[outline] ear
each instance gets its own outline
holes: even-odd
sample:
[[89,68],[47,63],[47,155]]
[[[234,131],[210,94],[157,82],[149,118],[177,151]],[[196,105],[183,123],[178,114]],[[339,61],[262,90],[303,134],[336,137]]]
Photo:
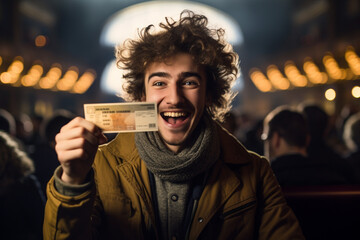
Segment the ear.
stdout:
[[270,140],[272,145],[273,143],[273,147],[277,148],[275,149],[279,148],[281,141],[281,136],[276,132],[275,131],[272,135],[272,136]]

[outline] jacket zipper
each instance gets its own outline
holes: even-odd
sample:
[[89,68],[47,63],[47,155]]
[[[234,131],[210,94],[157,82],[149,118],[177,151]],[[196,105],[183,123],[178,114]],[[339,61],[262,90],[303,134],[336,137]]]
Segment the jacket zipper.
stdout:
[[256,202],[256,200],[255,200],[253,201],[252,201],[248,203],[246,203],[246,204],[236,208],[224,213],[221,216],[220,214],[220,219],[223,219],[232,214],[238,211],[249,207],[255,204]]

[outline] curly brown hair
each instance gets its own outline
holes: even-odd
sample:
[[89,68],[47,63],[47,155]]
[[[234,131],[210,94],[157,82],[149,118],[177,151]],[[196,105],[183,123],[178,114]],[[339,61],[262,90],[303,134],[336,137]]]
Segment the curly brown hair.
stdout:
[[207,77],[207,95],[210,99],[210,103],[206,108],[208,113],[216,120],[222,121],[224,116],[231,108],[231,102],[235,95],[230,89],[237,77],[239,72],[238,63],[238,56],[224,39],[224,29],[209,29],[207,16],[200,15],[188,10],[184,10],[180,15],[180,19],[177,21],[167,18],[165,23],[160,23],[159,25],[162,31],[155,32],[152,25],[142,29],[139,33],[139,39],[128,39],[123,44],[116,47],[117,66],[127,72],[123,76],[126,82],[123,87],[128,96],[124,98],[133,101],[140,101],[145,92],[144,81],[145,71],[149,64],[155,62],[162,62],[179,53],[189,53],[193,58],[195,63],[204,66]]

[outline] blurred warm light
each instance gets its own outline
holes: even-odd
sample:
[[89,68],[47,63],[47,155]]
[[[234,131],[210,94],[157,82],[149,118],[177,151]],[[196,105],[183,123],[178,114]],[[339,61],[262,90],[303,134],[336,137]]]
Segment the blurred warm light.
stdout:
[[337,80],[346,78],[346,70],[339,67],[339,66],[334,57],[329,54],[328,54],[323,57],[323,63],[325,67],[326,70],[331,78]]
[[325,93],[325,98],[329,101],[333,101],[336,97],[336,91],[334,89],[330,88],[326,90]]
[[[100,36],[100,44],[105,46],[112,47],[118,44],[122,44],[127,39],[137,38],[139,30],[151,24],[154,24],[154,32],[159,30],[159,23],[165,21],[165,17],[169,17],[178,20],[181,12],[185,9],[190,9],[196,13],[207,15],[210,28],[221,28],[225,30],[225,38],[232,46],[242,46],[244,39],[240,25],[228,14],[220,10],[199,2],[187,1],[148,1],[141,3],[132,5],[117,12],[109,18],[104,26]],[[122,84],[122,80],[120,71],[116,66],[112,66],[113,63],[110,61],[105,68],[101,77],[100,87],[102,91],[112,94],[118,94],[123,95]],[[242,88],[241,78],[238,78],[234,87],[235,92]],[[114,78],[111,76],[119,76]]]
[[17,82],[22,71],[23,71],[24,67],[23,61],[22,57],[16,56],[13,61],[9,66],[7,70],[7,71],[2,73],[1,82],[5,83],[6,84],[13,84]]
[[[301,73],[301,72],[293,61],[287,61],[284,66],[283,73],[279,70],[277,66],[273,64],[269,65],[266,72],[267,77],[255,68],[249,71],[251,79],[257,88],[261,91],[280,90],[285,90],[290,89],[290,85],[296,87],[301,87],[312,86],[308,83],[317,84],[333,83],[328,79],[337,81],[340,80],[355,80],[359,79],[360,73],[360,59],[352,46],[349,46],[345,53],[345,59],[349,66],[345,68],[341,68],[338,62],[341,60],[336,60],[330,51],[322,59],[323,67],[324,65],[326,71],[322,71],[309,56],[304,59],[303,68],[305,74]],[[267,86],[271,84],[273,88]]]
[[322,72],[321,73],[319,69],[316,65],[310,58],[306,58],[304,64],[303,63],[303,68],[308,77],[309,81],[315,84],[323,84],[327,82],[328,78],[326,73]]
[[60,78],[62,74],[61,66],[58,64],[54,64],[49,70],[46,75],[45,77],[41,78],[39,84],[40,88],[45,89],[49,89],[53,88]]
[[360,59],[358,55],[355,52],[354,48],[351,46],[346,50],[345,57],[345,58],[352,72],[356,75],[360,75]]
[[[57,63],[53,64],[43,77],[45,72],[41,62],[37,60],[29,69],[26,74],[22,75],[24,68],[24,62],[23,57],[17,56],[4,72],[0,72],[0,83],[6,84],[10,84],[14,87],[24,86],[25,87],[31,87],[45,89],[50,89],[54,91],[58,90],[81,94],[87,91],[94,81],[96,77],[96,72],[90,68],[79,77],[79,69],[75,66],[71,66],[63,75],[61,65]],[[0,55],[0,66],[3,60]]]
[[109,93],[113,93],[121,97],[124,97],[124,92],[122,86],[124,82],[124,80],[122,77],[124,72],[123,70],[118,68],[116,64],[116,60],[111,60],[105,67],[102,74],[100,84],[100,88],[105,92]]
[[78,78],[78,68],[73,66],[68,69],[68,70],[61,79],[57,82],[56,86],[58,90],[63,91],[67,91],[71,90],[75,83]]
[[24,69],[24,65],[22,61],[18,60],[14,60],[8,68],[8,72],[12,72],[16,74],[20,74],[23,70]]
[[31,74],[33,74],[37,76],[41,76],[43,73],[43,67],[41,65],[37,64],[36,64],[34,65],[33,65],[29,72]]
[[307,84],[307,78],[303,75],[301,74],[299,70],[292,61],[287,61],[285,64],[284,72],[291,83],[293,85],[296,87],[305,87]]
[[272,86],[270,82],[266,77],[259,69],[255,68],[254,68],[250,70],[250,77],[252,81],[257,88],[259,90],[263,92],[268,92],[272,90]]
[[11,82],[12,78],[11,74],[8,72],[3,72],[2,74],[1,72],[0,78],[1,82],[5,84],[9,84]]
[[26,87],[33,86],[33,84],[31,83],[35,82],[35,80],[33,76],[29,75],[24,75],[21,79],[21,84]]
[[46,45],[47,41],[46,37],[43,35],[38,35],[35,39],[35,46],[38,47],[44,47]]
[[74,93],[82,94],[86,92],[92,84],[94,81],[96,77],[96,74],[94,70],[87,70],[86,72],[82,74],[82,75],[79,79],[75,84],[72,90],[73,90]]
[[43,67],[40,65],[38,64],[34,64],[29,70],[27,74],[22,77],[21,82],[23,86],[28,87],[36,85],[40,79],[43,73]]
[[357,86],[353,87],[351,93],[352,91],[352,96],[355,98],[360,98],[360,86]]
[[209,26],[212,28],[221,28],[225,29],[225,34],[227,41],[234,45],[240,46],[243,42],[243,35],[240,27],[236,20],[224,12],[202,3],[187,1],[150,1],[132,5],[118,12],[111,16],[101,32],[100,39],[100,43],[103,45],[112,47],[117,44],[122,43],[129,38],[133,38],[138,36],[138,30],[153,24],[157,31],[160,22],[164,22],[165,17],[171,17],[176,20],[178,19],[181,12],[185,9],[190,9],[196,13],[200,13],[206,15],[209,20]]
[[274,65],[271,65],[267,67],[267,75],[270,81],[275,88],[282,90],[287,90],[290,86],[289,80],[285,78],[278,68]]
[[58,66],[56,65],[52,67],[49,71],[47,75],[50,78],[55,79],[59,79],[61,77],[62,73],[61,66]]
[[46,76],[42,78],[41,77],[39,84],[40,88],[45,89],[49,89],[53,88],[53,87],[56,83],[56,81],[52,81],[54,80]]
[[291,83],[293,85],[296,87],[304,87],[306,86],[308,81],[306,77],[300,73],[300,72],[296,66],[292,61],[287,61],[285,64],[284,72]]

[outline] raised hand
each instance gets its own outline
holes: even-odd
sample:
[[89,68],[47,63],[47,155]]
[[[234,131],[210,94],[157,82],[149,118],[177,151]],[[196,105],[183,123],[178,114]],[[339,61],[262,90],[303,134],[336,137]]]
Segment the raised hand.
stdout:
[[107,143],[107,137],[103,134],[101,129],[94,124],[80,117],[76,117],[66,125],[62,127],[60,131],[56,136],[56,144],[55,149],[57,153],[59,162],[62,165],[63,171],[61,178],[64,182],[72,184],[80,184],[84,183],[93,163],[96,152],[99,144]]

